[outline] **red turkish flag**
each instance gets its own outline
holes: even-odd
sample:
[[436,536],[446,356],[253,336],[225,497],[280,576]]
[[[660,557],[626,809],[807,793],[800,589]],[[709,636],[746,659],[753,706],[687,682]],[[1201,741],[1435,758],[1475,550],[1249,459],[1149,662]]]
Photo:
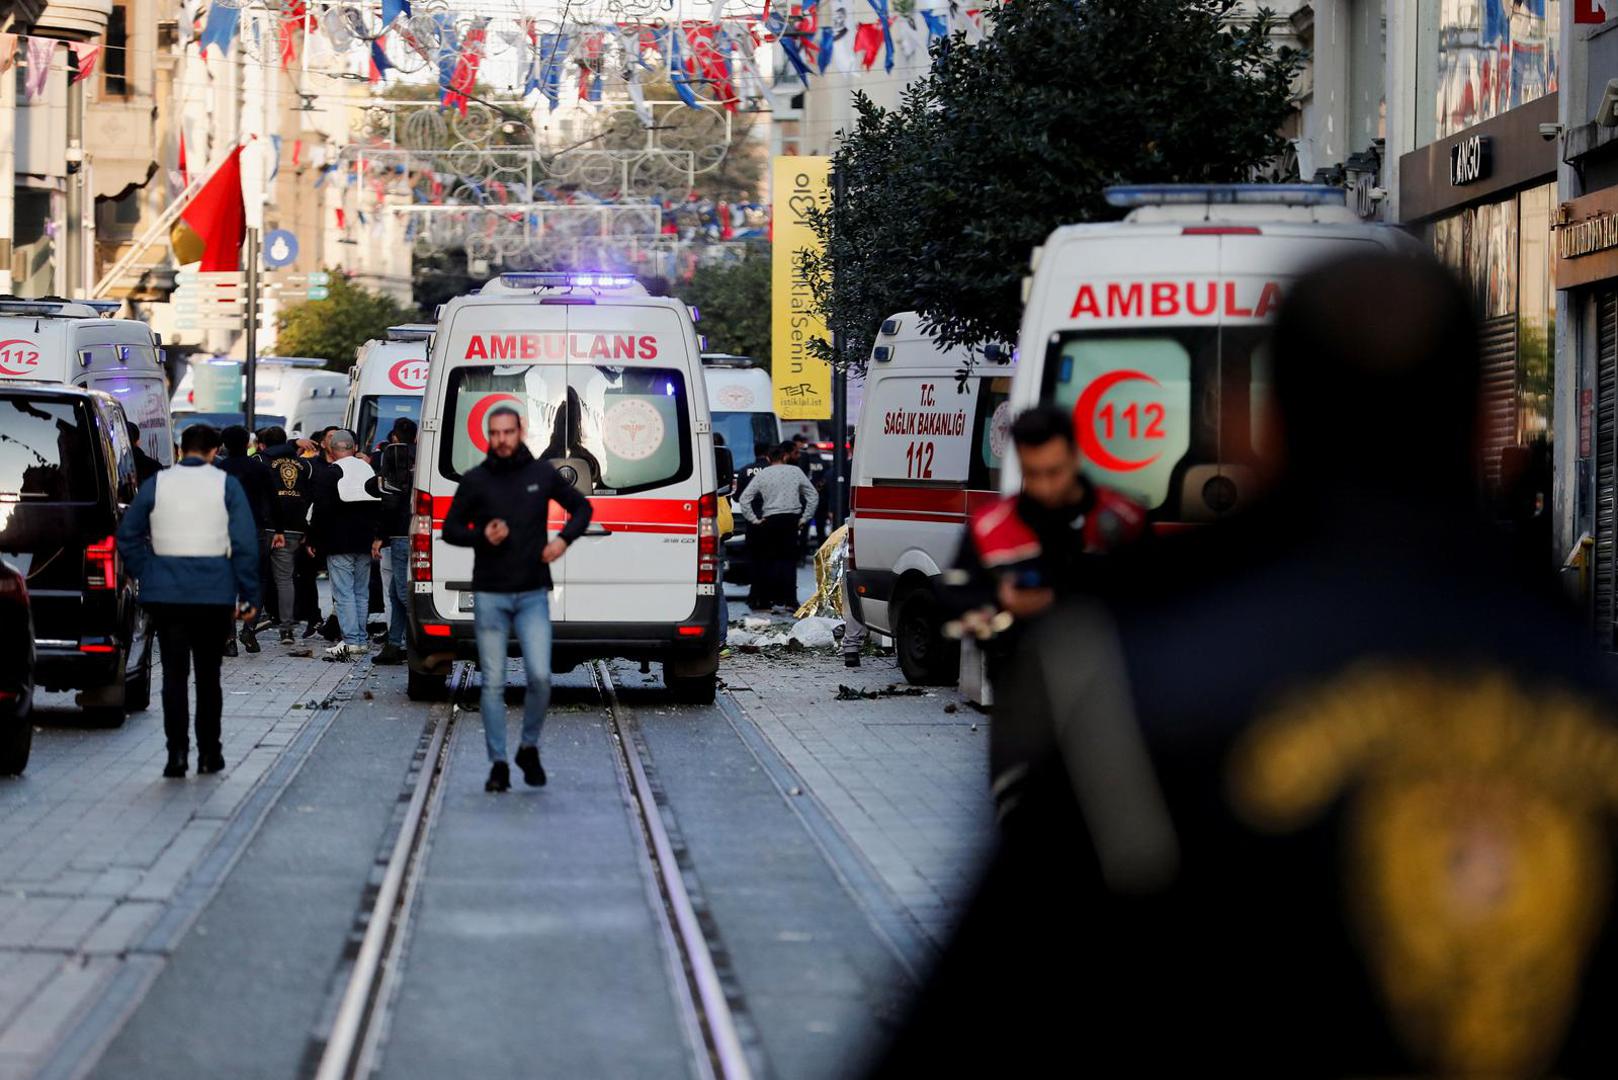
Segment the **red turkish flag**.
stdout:
[[1602,24],[1609,18],[1604,6],[1605,0],[1573,0],[1574,24]]
[[245,235],[245,214],[240,163],[241,147],[236,147],[181,213],[180,220],[171,231],[171,241],[178,261],[181,265],[200,260],[202,272],[236,271],[241,269],[240,251]]

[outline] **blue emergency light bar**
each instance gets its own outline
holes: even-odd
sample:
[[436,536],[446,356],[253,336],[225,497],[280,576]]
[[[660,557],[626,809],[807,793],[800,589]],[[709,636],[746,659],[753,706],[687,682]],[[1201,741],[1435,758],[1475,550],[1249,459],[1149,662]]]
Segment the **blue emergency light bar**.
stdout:
[[520,289],[527,288],[566,287],[591,288],[627,288],[636,285],[639,280],[632,274],[623,274],[584,272],[508,272],[500,275],[500,282],[507,287]]
[[436,328],[435,324],[423,323],[403,324],[388,327],[386,333],[387,340],[396,342],[413,341],[424,341],[431,337]]
[[122,301],[106,299],[88,299],[75,301],[89,307],[103,317],[109,317],[117,314],[122,306]]
[[1107,202],[1114,207],[1133,208],[1152,206],[1229,205],[1346,206],[1346,192],[1341,188],[1307,184],[1166,184],[1114,186],[1106,188],[1104,194]]

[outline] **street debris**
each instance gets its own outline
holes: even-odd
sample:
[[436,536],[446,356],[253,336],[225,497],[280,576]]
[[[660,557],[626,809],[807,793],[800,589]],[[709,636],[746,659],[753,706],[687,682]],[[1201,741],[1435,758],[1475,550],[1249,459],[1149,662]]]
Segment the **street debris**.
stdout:
[[839,684],[835,700],[845,701],[860,700],[874,700],[883,698],[923,696],[928,692],[920,687],[901,685],[896,684],[877,689],[862,689]]

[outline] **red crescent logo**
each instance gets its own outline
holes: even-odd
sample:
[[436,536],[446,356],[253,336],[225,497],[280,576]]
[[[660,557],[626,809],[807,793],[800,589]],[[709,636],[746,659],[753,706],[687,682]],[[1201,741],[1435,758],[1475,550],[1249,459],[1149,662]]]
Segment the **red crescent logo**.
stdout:
[[1161,457],[1161,452],[1143,460],[1126,460],[1116,456],[1103,446],[1095,430],[1095,411],[1102,397],[1117,385],[1131,381],[1146,381],[1155,386],[1161,386],[1158,380],[1142,372],[1124,369],[1106,373],[1093,380],[1081,394],[1074,407],[1073,422],[1082,458],[1093,463],[1099,468],[1115,472],[1135,471],[1149,466]]
[[403,389],[416,390],[424,389],[428,372],[428,365],[425,360],[414,358],[406,358],[395,363],[388,371],[390,382]]
[[508,393],[492,393],[482,398],[472,409],[468,417],[468,433],[473,444],[480,452],[487,453],[489,449],[485,420],[487,413],[497,405],[509,403],[517,406],[520,413],[523,404],[520,398]]

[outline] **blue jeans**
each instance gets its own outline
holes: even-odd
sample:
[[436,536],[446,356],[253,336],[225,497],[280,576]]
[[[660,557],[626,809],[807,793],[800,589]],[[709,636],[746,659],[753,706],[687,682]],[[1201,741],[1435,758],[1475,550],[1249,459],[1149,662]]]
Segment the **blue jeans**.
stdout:
[[508,663],[508,643],[515,630],[528,676],[520,746],[537,746],[551,695],[552,630],[549,612],[549,593],[545,589],[511,593],[476,592],[474,604],[474,624],[482,682],[480,707],[485,730],[487,751],[490,762],[506,761],[506,719],[505,692]]
[[327,556],[328,576],[330,581],[335,613],[346,644],[353,646],[367,646],[368,642],[366,625],[369,591],[371,556],[366,554],[331,554]]
[[388,643],[402,650],[405,644],[408,619],[408,608],[410,592],[410,558],[411,542],[409,537],[395,537],[390,539],[388,547],[390,562],[390,598],[391,608],[388,637]]

